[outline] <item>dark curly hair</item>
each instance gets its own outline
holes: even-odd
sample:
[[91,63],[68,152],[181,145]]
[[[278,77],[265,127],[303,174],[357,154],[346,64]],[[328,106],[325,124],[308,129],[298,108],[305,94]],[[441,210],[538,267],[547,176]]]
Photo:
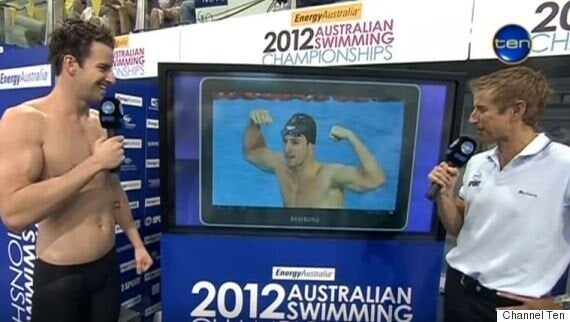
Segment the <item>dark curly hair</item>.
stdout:
[[102,25],[97,25],[77,19],[67,19],[60,25],[55,28],[51,34],[49,45],[49,61],[55,69],[56,75],[60,75],[62,71],[63,59],[65,55],[70,55],[76,58],[81,67],[85,60],[89,57],[91,45],[95,42],[99,42],[114,49],[115,44],[114,39],[109,29]]

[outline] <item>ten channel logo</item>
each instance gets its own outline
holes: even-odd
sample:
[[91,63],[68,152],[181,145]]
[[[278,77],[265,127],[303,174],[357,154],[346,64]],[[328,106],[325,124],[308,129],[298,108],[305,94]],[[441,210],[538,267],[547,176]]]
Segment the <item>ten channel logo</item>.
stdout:
[[524,62],[531,52],[532,44],[530,33],[524,28],[519,25],[513,24],[509,24],[499,29],[496,33],[493,39],[493,48],[495,53],[499,60],[506,64],[512,65]]

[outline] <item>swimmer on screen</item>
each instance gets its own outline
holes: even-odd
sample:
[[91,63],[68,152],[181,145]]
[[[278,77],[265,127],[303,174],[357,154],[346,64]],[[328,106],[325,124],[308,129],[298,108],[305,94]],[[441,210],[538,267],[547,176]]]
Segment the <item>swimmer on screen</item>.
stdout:
[[361,164],[360,168],[341,164],[327,164],[321,163],[315,159],[315,152],[317,127],[314,120],[310,115],[302,113],[296,113],[287,122],[281,132],[284,145],[283,155],[268,149],[260,126],[272,124],[272,118],[268,110],[257,109],[251,111],[249,122],[244,138],[244,153],[247,160],[260,169],[276,174],[280,185],[284,206],[289,207],[318,208],[343,208],[345,203],[345,188],[360,193],[368,192],[383,186],[386,181],[386,177],[377,160],[359,138],[350,130],[337,125],[332,127],[329,136],[332,141],[349,140]]

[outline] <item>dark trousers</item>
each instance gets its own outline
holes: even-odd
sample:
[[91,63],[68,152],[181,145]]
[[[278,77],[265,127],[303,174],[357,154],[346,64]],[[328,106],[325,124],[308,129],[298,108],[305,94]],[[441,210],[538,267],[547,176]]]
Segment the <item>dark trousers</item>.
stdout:
[[508,299],[496,295],[496,291],[486,288],[474,279],[450,267],[449,266],[446,276],[444,300],[444,322],[496,322],[496,308],[500,307],[520,305],[522,303]]
[[115,322],[119,319],[120,305],[120,284],[119,267],[116,253],[113,248],[107,255],[93,262],[84,264],[63,266],[50,264],[37,259],[35,263],[33,284],[34,288],[32,303],[32,322]]

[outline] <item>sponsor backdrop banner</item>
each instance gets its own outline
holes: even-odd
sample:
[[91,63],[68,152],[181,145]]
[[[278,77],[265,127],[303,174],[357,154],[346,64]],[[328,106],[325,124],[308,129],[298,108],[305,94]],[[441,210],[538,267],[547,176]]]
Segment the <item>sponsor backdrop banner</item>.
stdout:
[[[37,235],[35,228],[28,229],[20,234],[9,233],[4,226],[0,225],[0,270],[0,321],[29,321],[31,314],[31,300],[33,292],[33,285],[32,281],[35,256],[35,243]],[[46,63],[48,54],[45,47],[36,47],[31,49],[10,50],[0,54],[0,117],[6,109],[38,96],[45,95],[50,91],[53,80],[51,69]]]
[[436,322],[437,298],[443,248],[442,243],[433,241],[328,240],[289,238],[237,237],[194,235],[164,235],[162,240],[164,256],[162,260],[163,282],[163,321],[218,322],[330,321],[357,322],[407,321],[424,322]]
[[116,37],[116,47],[114,51],[114,63],[113,70],[117,79],[132,79],[153,77],[157,77],[157,62],[178,61],[180,48],[179,32],[174,29],[164,29],[158,30],[132,34]]
[[[543,0],[529,0],[525,1],[507,0],[498,1],[488,0],[476,0],[474,7],[472,29],[470,59],[493,59],[497,57],[494,51],[494,36],[500,28],[510,24],[516,24],[524,28],[530,35],[532,46],[529,57],[564,55],[570,54],[570,1],[566,0],[547,1]],[[515,40],[504,44],[513,47],[526,45]]]
[[473,1],[434,0],[430,1],[374,1],[352,2],[231,19],[226,21],[186,26],[181,27],[181,60],[186,62],[294,65],[314,65],[319,66],[334,65],[376,64],[428,61],[451,61],[466,60],[468,56],[468,44]]
[[144,215],[142,232],[144,237],[144,242],[148,250],[155,262],[154,266],[143,276],[143,282],[142,295],[144,310],[140,312],[145,321],[151,321],[155,313],[161,309],[161,234],[161,218],[162,212],[160,195],[161,181],[160,183],[159,140],[159,128],[158,124],[159,114],[158,89],[155,78],[148,81],[145,85],[146,90],[144,107],[146,111],[145,146],[145,184]]
[[40,65],[7,69],[1,70],[0,73],[0,90],[46,87],[51,86],[52,79],[51,74],[51,67],[48,63],[44,65]]
[[[142,321],[153,321],[153,315],[161,309],[160,296],[160,220],[155,217],[160,215],[160,198],[158,198],[158,155],[158,146],[152,150],[147,148],[148,137],[157,136],[153,141],[158,141],[158,127],[148,126],[148,119],[158,119],[158,101],[157,96],[158,88],[156,79],[134,79],[124,80],[120,79],[108,94],[115,97],[122,103],[124,112],[122,129],[119,133],[125,137],[125,150],[126,158],[121,167],[120,177],[122,185],[128,196],[133,215],[142,238],[155,263],[148,272],[142,275],[136,274],[133,249],[125,234],[117,227],[117,249],[119,253],[121,275],[122,305],[140,313]],[[149,186],[149,182],[154,184]]]
[[[126,191],[136,224],[140,232],[142,218],[144,217],[144,188],[145,166],[144,144],[146,111],[144,107],[144,98],[146,89],[140,80],[119,80],[106,94],[117,98],[122,104],[124,113],[122,127],[118,134],[122,135],[126,138],[125,160],[121,166],[119,175],[123,189]],[[133,248],[125,234],[117,224],[116,228],[117,234],[117,247],[121,276],[122,306],[140,312],[142,311],[142,276],[137,275]]]

